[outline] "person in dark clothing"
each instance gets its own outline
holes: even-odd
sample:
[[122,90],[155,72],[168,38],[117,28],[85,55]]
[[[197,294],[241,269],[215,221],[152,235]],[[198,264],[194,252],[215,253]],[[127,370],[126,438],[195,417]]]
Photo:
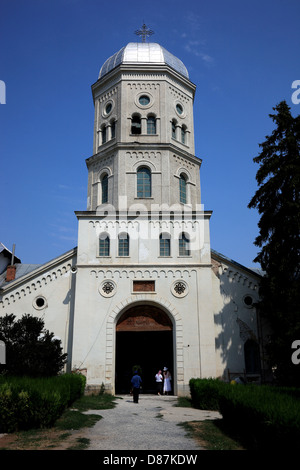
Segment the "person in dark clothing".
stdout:
[[134,374],[131,380],[132,387],[133,399],[134,403],[138,403],[139,397],[140,388],[142,381],[141,377],[139,376],[137,371],[134,371]]

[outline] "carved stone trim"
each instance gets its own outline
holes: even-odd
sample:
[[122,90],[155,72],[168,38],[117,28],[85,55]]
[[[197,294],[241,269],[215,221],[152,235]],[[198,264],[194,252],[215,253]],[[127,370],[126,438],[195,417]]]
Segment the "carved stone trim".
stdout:
[[185,281],[181,280],[174,281],[171,287],[171,291],[174,296],[178,298],[183,298],[188,294],[189,288],[188,290],[188,285]]
[[116,287],[117,287],[114,281],[110,280],[105,280],[100,284],[99,289],[99,293],[104,297],[109,298],[107,297],[112,297],[116,292]]

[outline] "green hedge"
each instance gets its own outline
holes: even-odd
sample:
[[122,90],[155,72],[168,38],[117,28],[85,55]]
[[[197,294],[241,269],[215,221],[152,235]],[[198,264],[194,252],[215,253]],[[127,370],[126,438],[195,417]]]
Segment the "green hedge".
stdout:
[[83,394],[85,386],[85,377],[79,374],[66,374],[55,377],[48,378],[10,377],[4,376],[0,378],[0,432],[11,432],[35,428],[42,428],[51,426],[59,418],[66,407]]
[[300,439],[300,411],[299,390],[260,385],[234,385],[211,379],[191,379],[190,386],[192,401],[196,408],[219,410],[225,422],[234,428],[251,449],[264,450],[269,449],[296,449]]
[[191,379],[189,384],[192,402],[194,407],[201,409],[212,410],[219,410],[219,403],[221,394],[225,392],[227,384],[219,380],[213,379]]

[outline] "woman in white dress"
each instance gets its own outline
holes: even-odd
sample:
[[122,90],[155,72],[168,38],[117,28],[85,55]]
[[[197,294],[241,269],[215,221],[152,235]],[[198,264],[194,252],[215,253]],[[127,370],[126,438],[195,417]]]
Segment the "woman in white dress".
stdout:
[[168,394],[170,391],[171,393],[171,375],[168,369],[169,368],[164,367],[163,371],[164,379],[163,393],[166,394]]

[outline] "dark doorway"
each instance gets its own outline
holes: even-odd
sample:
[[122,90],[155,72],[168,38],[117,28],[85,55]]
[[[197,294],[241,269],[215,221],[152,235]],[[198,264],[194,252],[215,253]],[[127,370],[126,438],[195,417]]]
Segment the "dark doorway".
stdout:
[[169,368],[173,378],[173,335],[172,331],[143,331],[139,332],[121,331],[116,331],[116,394],[129,393],[131,385],[130,382],[134,366],[139,365],[142,371],[141,375],[143,383],[142,386],[142,393],[155,393],[156,389],[155,375],[160,368],[162,371],[165,366]]

